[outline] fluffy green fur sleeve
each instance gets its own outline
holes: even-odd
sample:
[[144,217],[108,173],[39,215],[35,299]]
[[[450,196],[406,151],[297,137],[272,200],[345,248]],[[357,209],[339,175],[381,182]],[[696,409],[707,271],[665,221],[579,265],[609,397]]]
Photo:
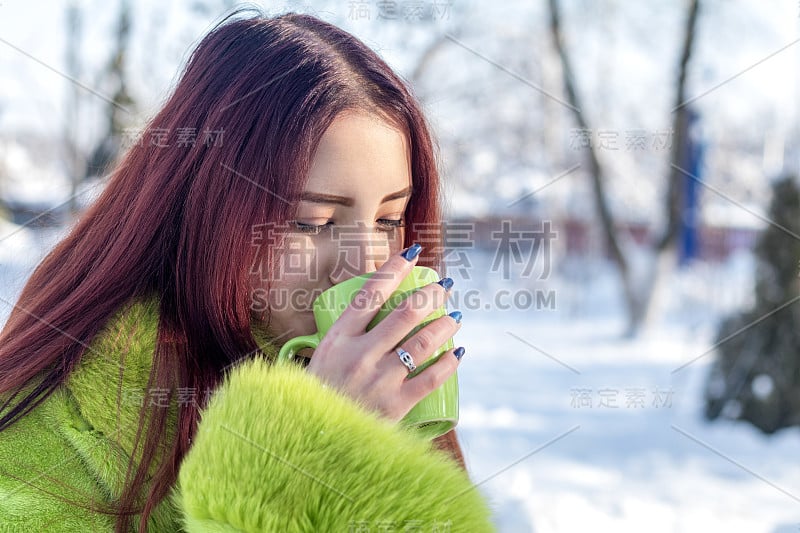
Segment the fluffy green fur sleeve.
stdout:
[[179,472],[179,489],[173,499],[182,512],[185,529],[190,532],[335,531],[494,531],[486,501],[457,464],[432,444],[376,416],[348,398],[324,386],[317,378],[295,364],[270,365],[259,357],[235,367],[205,409],[196,436]]
[[[171,496],[157,506],[148,523],[148,532],[180,532],[182,525],[187,532],[358,531],[494,531],[486,501],[452,459],[412,433],[404,431],[325,385],[295,364],[270,365],[263,357],[238,364],[214,393],[205,410]],[[133,400],[146,391],[157,335],[158,305],[154,299],[126,306],[104,327],[65,384],[15,424],[0,433],[0,532],[57,531],[113,531],[114,516],[98,511],[113,505],[121,493],[140,415],[140,404]]]

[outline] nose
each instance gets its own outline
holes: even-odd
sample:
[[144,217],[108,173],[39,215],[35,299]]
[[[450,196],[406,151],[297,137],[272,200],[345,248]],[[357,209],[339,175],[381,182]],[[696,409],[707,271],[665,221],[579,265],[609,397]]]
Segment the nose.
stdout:
[[363,224],[358,224],[359,231],[340,236],[334,248],[335,258],[333,267],[330,271],[329,278],[332,284],[337,284],[347,279],[363,274],[376,271],[386,260],[389,255],[389,244],[386,236]]

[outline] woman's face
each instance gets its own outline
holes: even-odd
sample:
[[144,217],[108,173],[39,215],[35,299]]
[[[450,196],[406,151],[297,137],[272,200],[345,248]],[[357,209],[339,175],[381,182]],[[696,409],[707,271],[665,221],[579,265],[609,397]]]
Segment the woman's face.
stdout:
[[338,116],[323,135],[313,160],[308,181],[298,206],[295,220],[289,222],[284,246],[279,251],[277,268],[266,292],[267,283],[256,278],[253,285],[262,295],[261,301],[268,303],[271,315],[266,328],[279,344],[296,336],[316,332],[312,311],[313,300],[320,292],[348,278],[375,270],[382,265],[390,254],[398,252],[403,244],[403,216],[411,194],[410,150],[405,135],[383,120],[364,113],[350,112]]

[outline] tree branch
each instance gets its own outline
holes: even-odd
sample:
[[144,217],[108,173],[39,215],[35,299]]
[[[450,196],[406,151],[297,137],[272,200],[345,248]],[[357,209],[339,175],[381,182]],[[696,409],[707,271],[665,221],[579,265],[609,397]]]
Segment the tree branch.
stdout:
[[[605,176],[597,155],[594,145],[590,144],[588,152],[589,162],[589,171],[592,182],[595,203],[601,223],[609,253],[620,270],[626,285],[629,285],[628,277],[628,265],[620,246],[615,232],[613,218],[607,200],[605,188]],[[549,0],[550,22],[551,34],[562,65],[563,79],[568,101],[578,126],[583,130],[589,130],[575,86],[572,67],[562,39],[560,16],[556,0]]]

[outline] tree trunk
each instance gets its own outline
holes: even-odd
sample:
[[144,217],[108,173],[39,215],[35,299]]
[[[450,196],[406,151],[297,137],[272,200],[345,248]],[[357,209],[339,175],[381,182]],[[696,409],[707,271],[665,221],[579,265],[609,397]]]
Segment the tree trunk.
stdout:
[[[601,224],[607,250],[620,273],[624,295],[629,316],[628,332],[635,330],[637,326],[637,318],[632,311],[640,306],[636,300],[637,295],[631,275],[629,266],[618,240],[605,189],[606,177],[598,158],[596,148],[593,143],[589,143],[588,151],[589,175],[591,180],[594,202]],[[580,129],[584,131],[591,131],[582,111],[582,106],[575,87],[572,66],[562,38],[559,10],[556,0],[549,0],[550,24],[551,35],[562,66],[563,82],[569,106]]]
[[689,64],[695,40],[699,7],[699,0],[691,0],[686,21],[684,40],[680,61],[672,126],[673,136],[670,154],[670,164],[667,170],[668,192],[665,198],[665,208],[667,212],[667,224],[661,237],[655,242],[654,249],[655,257],[647,284],[643,284],[639,308],[635,310],[645,323],[652,313],[653,294],[661,280],[674,265],[674,261],[667,262],[668,258],[674,258],[679,227],[682,215],[683,191],[682,185],[687,178],[680,169],[685,163],[689,137],[688,125],[689,121],[688,104],[686,100],[686,82]]
[[[638,332],[650,313],[655,289],[667,270],[674,254],[681,213],[683,175],[678,168],[683,164],[686,146],[688,117],[685,89],[688,67],[695,39],[699,0],[690,0],[676,89],[676,102],[674,110],[672,146],[668,171],[668,190],[665,200],[667,212],[667,225],[663,233],[653,245],[653,259],[646,269],[646,275],[638,282],[621,248],[608,204],[604,182],[606,178],[593,143],[588,147],[589,171],[595,203],[610,256],[620,273],[628,315],[627,336],[633,336]],[[563,80],[568,102],[578,125],[583,131],[591,131],[585,118],[575,85],[571,64],[562,39],[560,19],[557,0],[548,0],[551,34],[562,65]]]

